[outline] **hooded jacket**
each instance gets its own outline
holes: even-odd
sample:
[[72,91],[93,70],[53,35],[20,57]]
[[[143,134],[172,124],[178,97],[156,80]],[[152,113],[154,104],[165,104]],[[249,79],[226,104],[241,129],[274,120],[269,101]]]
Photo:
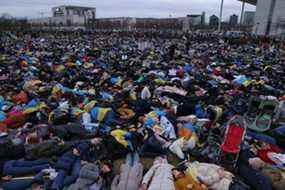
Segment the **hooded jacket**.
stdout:
[[139,186],[143,176],[143,165],[140,163],[136,163],[135,165],[131,167],[131,166],[127,164],[123,164],[120,169],[120,175],[117,175],[114,179],[112,183],[111,190],[138,190],[139,188]]
[[143,179],[142,184],[146,184],[148,188],[146,189],[151,190],[175,190],[174,181],[172,174],[172,172],[173,166],[169,164],[168,163],[166,159],[158,158],[159,159],[156,158],[153,164],[153,165],[145,175]]
[[89,163],[82,167],[81,171],[80,169],[80,173],[79,177],[74,184],[73,184],[67,189],[70,190],[89,190],[91,185],[92,185],[98,182],[99,184],[100,182],[99,178],[100,174],[100,170],[97,164]]

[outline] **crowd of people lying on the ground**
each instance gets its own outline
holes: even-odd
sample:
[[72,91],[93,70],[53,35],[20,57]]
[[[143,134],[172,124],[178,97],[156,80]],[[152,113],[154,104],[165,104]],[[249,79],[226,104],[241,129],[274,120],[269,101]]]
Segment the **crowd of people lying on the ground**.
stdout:
[[275,39],[246,37],[234,38],[211,34],[190,34],[169,38],[161,34],[152,35],[119,33],[41,32],[35,33],[31,32],[3,33],[0,37],[0,172],[1,179],[0,189],[9,190],[41,189],[94,190],[190,190],[285,190],[285,184],[285,42]]

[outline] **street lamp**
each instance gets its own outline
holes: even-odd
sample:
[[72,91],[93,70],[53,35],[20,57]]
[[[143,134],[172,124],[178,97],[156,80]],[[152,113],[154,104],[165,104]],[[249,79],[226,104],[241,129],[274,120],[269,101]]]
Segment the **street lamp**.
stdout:
[[222,16],[223,12],[223,8],[224,0],[221,0],[220,10],[219,23],[218,28],[218,32],[221,32]]
[[242,7],[240,21],[240,25],[244,24],[243,23],[243,19],[244,21],[243,17],[244,19],[244,11],[245,5],[245,1],[242,1]]

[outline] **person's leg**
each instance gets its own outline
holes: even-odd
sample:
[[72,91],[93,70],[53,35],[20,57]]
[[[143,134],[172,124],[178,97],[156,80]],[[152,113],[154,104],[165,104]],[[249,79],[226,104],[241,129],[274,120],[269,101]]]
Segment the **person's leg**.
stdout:
[[132,153],[128,153],[126,157],[126,163],[127,165],[132,166],[133,162]]
[[66,176],[64,180],[63,184],[64,188],[66,186],[72,185],[71,184],[75,183],[76,179],[79,177],[81,166],[81,162],[79,159],[74,163],[71,174],[70,176]]
[[182,160],[186,157],[185,156],[182,150],[181,146],[183,139],[179,139],[175,141],[174,140],[173,145],[172,143],[169,147],[169,150],[176,155]]
[[62,189],[64,185],[62,184],[64,184],[64,180],[66,175],[66,172],[64,170],[60,170],[57,175],[52,184],[51,187],[52,190],[58,190]]
[[6,190],[18,190],[25,189],[29,188],[32,184],[33,183],[33,179],[25,179],[21,180],[14,180],[7,182],[3,184],[3,189]]
[[39,160],[30,161],[20,160],[16,160],[13,165],[13,166],[18,167],[31,167],[41,165],[45,165],[50,163],[47,160],[43,159],[37,159]]
[[26,189],[30,187],[31,185],[35,183],[42,184],[44,183],[43,178],[43,173],[41,172],[39,173],[34,177],[32,178],[34,179],[22,179],[14,180],[7,182],[3,184],[3,189],[6,190],[17,190]]
[[134,154],[133,152],[133,163],[134,165],[138,163],[139,163],[139,155],[136,151]]
[[18,166],[14,166],[15,162],[16,161],[9,161],[4,165],[3,170],[3,174],[6,175],[17,176],[21,176],[31,174],[38,173],[42,170],[50,167],[49,166],[48,164],[34,166],[32,167],[21,167],[19,163],[15,164]]
[[260,172],[256,170],[245,164],[240,164],[238,168],[239,175],[242,176],[246,183],[250,185],[252,188],[260,190],[272,190],[272,187],[270,182],[269,179]]

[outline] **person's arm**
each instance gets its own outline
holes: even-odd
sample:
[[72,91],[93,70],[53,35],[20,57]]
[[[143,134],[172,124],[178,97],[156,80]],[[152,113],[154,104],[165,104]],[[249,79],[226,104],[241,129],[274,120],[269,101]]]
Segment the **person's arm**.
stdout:
[[138,178],[140,181],[143,177],[143,166],[140,162],[139,164],[139,169],[138,174]]
[[203,166],[204,168],[200,170],[198,177],[199,181],[200,181],[208,186],[210,186],[217,182],[221,179],[221,177],[218,173],[217,171],[213,172],[208,173],[210,172],[208,171],[215,170],[218,168],[211,167],[211,166],[207,164],[207,166]]
[[152,166],[145,175],[142,182],[142,186],[146,186],[152,181],[150,181],[155,173],[156,170],[158,166]]
[[99,125],[96,123],[92,123],[91,116],[89,113],[84,113],[82,116],[82,122],[84,126],[91,126],[96,127]]
[[98,166],[97,166],[94,164],[88,164],[86,165],[81,169],[80,173],[80,177],[83,178],[89,179],[91,180],[95,180],[93,181],[97,180],[100,174]]
[[117,188],[118,183],[119,185],[119,180],[120,176],[118,175],[116,175],[112,182],[111,186],[111,190],[116,190]]

